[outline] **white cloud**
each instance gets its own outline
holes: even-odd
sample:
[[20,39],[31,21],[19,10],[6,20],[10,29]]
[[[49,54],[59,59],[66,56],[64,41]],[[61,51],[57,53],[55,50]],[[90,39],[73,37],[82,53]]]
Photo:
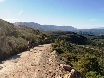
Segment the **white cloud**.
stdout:
[[0,0],[0,2],[6,1],[4,0]]
[[22,15],[20,14],[24,11],[21,10],[18,15]]
[[88,21],[96,21],[100,19],[98,19],[91,19]]

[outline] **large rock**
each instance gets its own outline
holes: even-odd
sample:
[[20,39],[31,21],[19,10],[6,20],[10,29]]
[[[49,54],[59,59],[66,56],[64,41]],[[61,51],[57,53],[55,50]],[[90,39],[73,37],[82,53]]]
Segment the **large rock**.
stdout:
[[70,73],[64,75],[64,78],[85,78],[82,74],[74,69],[72,69]]
[[63,78],[85,78],[82,74],[70,66],[71,65],[60,64],[61,67],[63,67],[64,71],[68,71],[70,73],[65,74]]

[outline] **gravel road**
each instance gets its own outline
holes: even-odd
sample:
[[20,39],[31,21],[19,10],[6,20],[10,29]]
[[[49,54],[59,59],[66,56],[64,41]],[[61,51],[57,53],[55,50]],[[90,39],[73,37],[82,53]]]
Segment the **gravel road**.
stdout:
[[63,74],[61,70],[62,70],[62,69],[56,59],[56,55],[54,51],[53,53],[51,49],[51,44],[43,44],[45,45],[40,45],[36,47],[35,47],[29,51],[26,51],[16,55],[7,59],[0,64],[0,78],[63,78]]

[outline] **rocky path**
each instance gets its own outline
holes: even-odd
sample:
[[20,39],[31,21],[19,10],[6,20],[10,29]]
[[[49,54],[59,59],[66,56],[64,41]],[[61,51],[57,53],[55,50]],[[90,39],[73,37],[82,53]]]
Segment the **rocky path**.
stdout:
[[16,55],[4,61],[0,64],[0,78],[63,78],[63,74],[61,70],[62,70],[60,66],[56,60],[56,57],[55,59],[56,55],[54,51],[53,53],[51,49],[51,44],[44,44],[46,45],[41,45],[37,47],[35,47],[29,51],[26,51]]

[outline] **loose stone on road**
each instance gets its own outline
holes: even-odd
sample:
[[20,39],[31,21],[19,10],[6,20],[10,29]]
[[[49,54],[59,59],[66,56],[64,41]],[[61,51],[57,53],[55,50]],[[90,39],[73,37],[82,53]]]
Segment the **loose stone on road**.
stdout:
[[9,58],[6,60],[1,63],[3,64],[0,64],[0,78],[62,78],[63,74],[61,70],[63,70],[60,67],[59,63],[56,60],[56,56],[55,52],[52,52],[51,48],[51,44],[46,44],[42,45],[35,47],[29,51],[26,51],[21,53]]

